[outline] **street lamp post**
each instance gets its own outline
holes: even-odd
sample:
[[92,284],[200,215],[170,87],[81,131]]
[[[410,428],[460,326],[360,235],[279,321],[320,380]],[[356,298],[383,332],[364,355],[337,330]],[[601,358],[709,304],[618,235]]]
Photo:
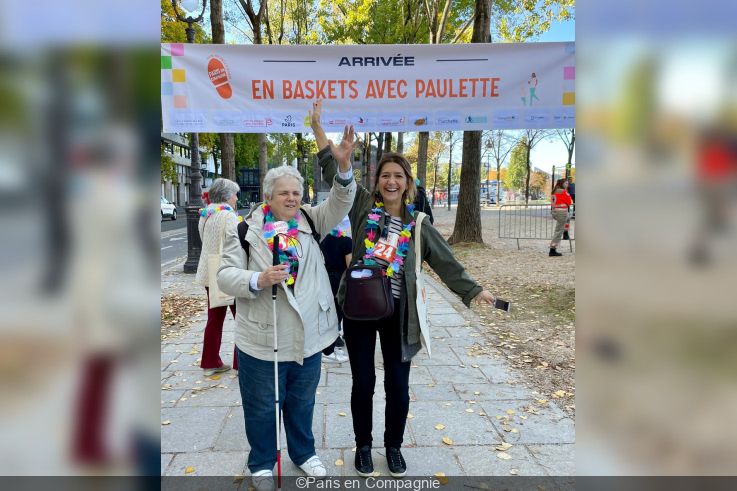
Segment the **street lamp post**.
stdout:
[[[190,133],[190,169],[189,204],[185,207],[187,220],[188,255],[182,271],[186,273],[196,273],[202,245],[198,230],[199,210],[203,205],[201,197],[202,191],[201,185],[202,177],[200,166],[199,138],[197,133]],[[171,0],[172,6],[177,19],[181,22],[187,23],[186,34],[188,43],[192,44],[195,40],[195,32],[193,25],[202,19],[206,9],[207,0],[203,0],[202,10],[199,15],[195,17],[191,14],[199,4],[199,0],[183,0],[181,4],[187,15],[180,13],[177,0]]]

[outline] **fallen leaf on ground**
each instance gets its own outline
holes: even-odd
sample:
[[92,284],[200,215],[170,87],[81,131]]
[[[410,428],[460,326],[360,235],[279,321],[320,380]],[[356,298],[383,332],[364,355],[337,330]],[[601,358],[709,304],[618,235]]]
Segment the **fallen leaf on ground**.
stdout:
[[467,408],[466,411],[468,413],[473,413],[474,411],[473,409],[469,408]]
[[414,415],[410,413],[407,414],[407,419],[413,419],[414,417]]
[[560,398],[564,397],[566,393],[565,392],[564,390],[559,390],[555,392],[551,395],[555,398]]
[[501,451],[505,451],[512,447],[513,445],[506,442],[504,442],[498,445],[499,446],[494,447],[495,449]]
[[342,417],[344,417],[348,415],[344,412],[339,412],[338,415]]
[[440,430],[444,429],[445,427],[445,425],[443,424],[437,424],[436,426],[435,424],[435,429]]
[[512,457],[508,454],[505,452],[500,452],[496,454],[498,458],[502,459],[503,460],[510,460]]
[[161,423],[163,425],[170,425],[171,423],[171,421],[170,420],[166,420]]
[[221,376],[219,375],[213,375],[209,377],[207,377],[211,380],[220,380]]
[[519,471],[516,469],[510,469],[510,471],[509,471],[511,475],[518,475]]
[[446,436],[442,438],[443,443],[447,445],[453,445],[453,440]]
[[186,467],[184,471],[186,475],[194,472],[195,470],[195,468],[190,466],[188,467]]
[[342,466],[344,465],[344,461],[342,459],[338,459],[335,461],[335,465],[338,466]]
[[479,391],[475,391],[474,394],[475,395],[480,395],[480,392]]
[[441,483],[440,484],[444,485],[448,483],[448,477],[446,477],[445,473],[441,472],[436,472],[433,476],[439,479],[437,480]]

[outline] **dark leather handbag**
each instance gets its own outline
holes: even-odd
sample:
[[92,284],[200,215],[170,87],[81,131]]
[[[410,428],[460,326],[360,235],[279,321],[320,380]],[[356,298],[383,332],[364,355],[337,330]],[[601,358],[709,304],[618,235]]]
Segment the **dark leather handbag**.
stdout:
[[376,320],[392,316],[394,310],[394,301],[391,286],[391,279],[386,275],[386,271],[381,265],[367,265],[359,263],[346,269],[346,287],[343,305],[344,316],[354,320]]

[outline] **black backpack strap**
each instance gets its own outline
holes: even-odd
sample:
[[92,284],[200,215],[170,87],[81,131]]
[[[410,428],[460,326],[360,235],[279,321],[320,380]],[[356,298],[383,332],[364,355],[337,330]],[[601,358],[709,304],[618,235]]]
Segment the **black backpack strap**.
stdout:
[[246,253],[247,259],[249,259],[250,249],[250,245],[248,241],[246,241],[245,237],[248,230],[248,223],[244,220],[238,224],[237,228],[239,240],[242,247]]
[[321,242],[321,237],[319,233],[317,232],[313,221],[310,216],[306,211],[304,208],[300,207],[300,210],[307,221],[310,227],[312,236],[318,244]]

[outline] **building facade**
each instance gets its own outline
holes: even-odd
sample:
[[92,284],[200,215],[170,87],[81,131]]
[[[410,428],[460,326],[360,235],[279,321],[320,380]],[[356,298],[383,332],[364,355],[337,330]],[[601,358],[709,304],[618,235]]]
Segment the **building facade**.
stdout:
[[[178,206],[185,206],[189,204],[190,170],[191,158],[188,134],[180,133],[161,133],[161,141],[162,151],[173,159],[176,165],[176,181],[161,179],[161,196]],[[201,172],[203,176],[202,187],[204,189],[210,186],[215,176],[215,161],[212,155],[208,155],[206,160],[201,159],[206,150],[200,146]]]

